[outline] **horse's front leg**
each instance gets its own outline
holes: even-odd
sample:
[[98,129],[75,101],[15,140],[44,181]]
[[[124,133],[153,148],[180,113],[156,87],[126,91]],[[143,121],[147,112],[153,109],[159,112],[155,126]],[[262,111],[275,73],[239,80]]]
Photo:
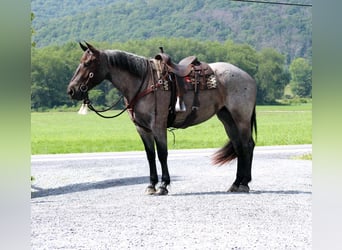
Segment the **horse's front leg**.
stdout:
[[145,193],[149,195],[154,194],[156,193],[156,189],[155,187],[158,182],[158,178],[156,165],[155,158],[154,137],[152,133],[144,131],[144,130],[138,127],[138,131],[143,142],[145,149],[145,150],[149,164],[150,174],[150,183],[147,187],[145,191]]
[[168,191],[167,187],[170,183],[170,177],[168,169],[167,160],[168,155],[167,140],[166,129],[164,129],[157,132],[155,134],[155,140],[157,148],[158,158],[160,162],[162,171],[162,176],[161,183],[156,193],[156,194],[161,195],[167,195]]

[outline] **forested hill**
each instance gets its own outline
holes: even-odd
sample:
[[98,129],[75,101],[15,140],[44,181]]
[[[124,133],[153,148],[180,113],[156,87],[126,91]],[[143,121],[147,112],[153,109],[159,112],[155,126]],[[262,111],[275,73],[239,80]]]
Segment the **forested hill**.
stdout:
[[[34,39],[38,48],[54,44],[60,45],[70,41],[110,42],[133,40],[140,40],[155,37],[181,37],[201,40],[222,41],[231,40],[237,43],[247,43],[258,50],[268,47],[274,48],[287,57],[287,63],[297,57],[303,57],[311,60],[312,52],[312,7],[305,7],[239,2],[227,0],[133,0],[129,1],[123,0],[32,0],[31,5],[35,18],[33,22],[33,27],[35,31]],[[280,2],[308,4],[312,4],[312,0],[284,0]]]

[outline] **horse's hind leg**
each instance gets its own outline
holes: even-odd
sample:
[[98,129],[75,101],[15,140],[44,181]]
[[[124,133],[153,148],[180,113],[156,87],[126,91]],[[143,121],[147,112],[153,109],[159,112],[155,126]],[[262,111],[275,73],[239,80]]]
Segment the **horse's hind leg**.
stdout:
[[230,138],[230,142],[221,150],[219,158],[216,161],[216,163],[221,164],[226,162],[237,156],[237,171],[236,178],[234,182],[228,191],[231,192],[249,192],[249,188],[248,183],[252,180],[251,170],[254,146],[255,146],[252,136],[251,123],[249,122],[244,122],[236,123],[231,114],[226,108],[222,108],[217,114],[218,117],[224,125],[226,132]]
[[229,190],[227,191],[235,192],[233,191],[244,192],[249,192],[249,188],[248,184],[252,179],[251,171],[253,152],[255,144],[253,139],[252,137],[246,138],[248,137],[242,138],[245,136],[242,136],[235,147],[237,152],[238,157],[237,168],[237,173],[236,178],[233,184]]

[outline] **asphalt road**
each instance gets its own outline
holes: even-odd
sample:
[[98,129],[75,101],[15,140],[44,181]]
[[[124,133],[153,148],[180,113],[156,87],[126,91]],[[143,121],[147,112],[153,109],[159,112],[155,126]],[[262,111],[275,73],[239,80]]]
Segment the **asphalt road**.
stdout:
[[224,167],[213,167],[210,163],[210,157],[215,150],[169,150],[169,169],[172,181],[168,196],[144,196],[144,191],[149,181],[149,171],[144,152],[105,153],[54,155],[36,155],[31,158],[32,167],[31,174],[36,178],[32,185],[31,198],[31,249],[312,249],[312,243],[312,185],[311,181],[312,171],[312,162],[308,160],[301,160],[295,157],[312,152],[312,145],[256,147],[254,155],[253,170],[253,180],[250,184],[250,194],[232,193],[225,192],[233,182],[236,171],[236,161]]

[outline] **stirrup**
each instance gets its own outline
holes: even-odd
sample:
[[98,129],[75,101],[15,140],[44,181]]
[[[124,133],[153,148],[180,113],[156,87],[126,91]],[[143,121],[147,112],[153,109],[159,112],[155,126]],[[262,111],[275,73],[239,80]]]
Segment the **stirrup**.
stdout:
[[175,111],[178,112],[184,112],[186,111],[186,107],[183,101],[180,103],[180,101],[178,97],[177,98],[177,99],[175,107]]

